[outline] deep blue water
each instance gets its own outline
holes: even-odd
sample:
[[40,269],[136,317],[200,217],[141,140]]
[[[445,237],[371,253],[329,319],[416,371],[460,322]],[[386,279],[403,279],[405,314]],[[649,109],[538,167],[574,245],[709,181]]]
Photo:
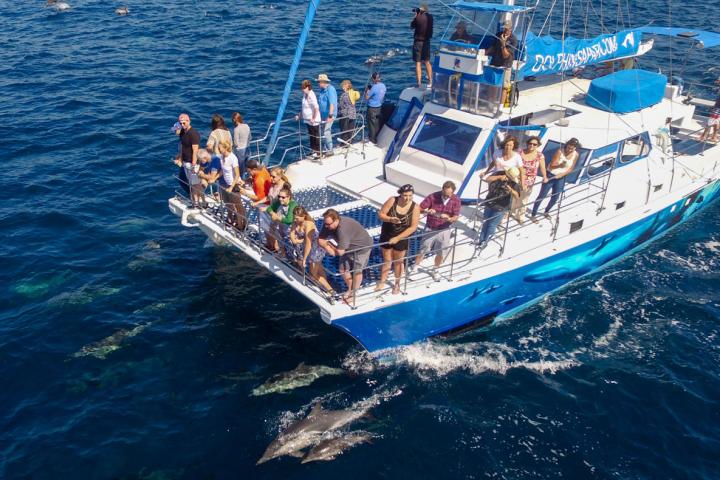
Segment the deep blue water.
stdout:
[[[227,249],[211,247],[198,231],[182,228],[166,207],[175,185],[170,161],[176,138],[167,133],[180,111],[188,111],[205,138],[211,113],[243,112],[257,135],[273,117],[304,11],[304,2],[218,1],[129,1],[130,16],[116,17],[113,4],[94,0],[69,0],[73,10],[58,14],[35,1],[0,3],[0,110],[5,170],[2,176],[0,302],[0,478],[184,479],[267,478],[663,478],[712,479],[720,477],[720,259],[720,207],[716,204],[639,253],[578,282],[491,331],[416,345],[381,364],[372,363],[349,338],[323,324],[312,305],[246,258]],[[408,46],[411,1],[347,2],[324,0],[298,77],[310,77],[326,70],[335,81],[348,77],[361,87],[369,74],[363,60],[375,53]],[[378,437],[372,444],[358,446],[331,462],[302,465],[289,456],[260,466],[254,464],[282,426],[304,414],[319,399],[329,408],[343,408],[362,401],[374,403],[373,417],[356,425]],[[285,394],[251,396],[252,390],[273,375],[302,363],[342,368],[348,373],[324,378]],[[678,21],[712,30],[714,20],[703,6],[674,2],[671,17],[666,2],[654,0],[631,6],[633,23]],[[388,60],[382,69],[392,96],[415,79],[407,55]],[[719,54],[694,52],[685,65],[685,80],[712,81]],[[132,332],[108,355],[82,355],[82,349],[119,331]],[[602,21],[613,31],[618,11],[607,6]],[[654,61],[667,69],[670,61],[662,54]],[[590,15],[590,27],[598,26],[599,16]],[[687,52],[676,50],[676,67]],[[585,28],[579,13],[573,24]]]

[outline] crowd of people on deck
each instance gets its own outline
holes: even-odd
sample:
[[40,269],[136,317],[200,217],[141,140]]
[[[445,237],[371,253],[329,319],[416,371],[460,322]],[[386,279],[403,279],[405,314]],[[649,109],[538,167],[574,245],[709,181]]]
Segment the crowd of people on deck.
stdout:
[[[221,115],[212,115],[211,130],[204,148],[200,148],[200,134],[191,124],[189,115],[182,113],[172,130],[179,136],[179,150],[175,162],[179,169],[180,182],[190,199],[192,208],[204,207],[207,193],[224,203],[227,210],[226,224],[241,231],[247,227],[247,207],[258,209],[259,230],[264,234],[266,250],[294,261],[302,271],[306,271],[328,295],[335,295],[323,266],[325,256],[338,257],[339,271],[348,288],[341,298],[350,305],[355,299],[355,292],[361,285],[375,242],[363,225],[351,217],[343,216],[331,208],[324,212],[322,229],[318,229],[311,214],[294,200],[292,186],[283,168],[276,166],[269,170],[254,158],[248,159],[248,144],[252,134],[238,112],[232,114],[235,127],[231,133]],[[382,223],[379,244],[382,255],[379,279],[376,290],[384,290],[391,269],[394,273],[393,294],[399,293],[409,248],[409,238],[417,231],[421,215],[427,215],[426,226],[413,268],[429,253],[435,255],[432,279],[439,280],[438,270],[448,253],[451,239],[450,227],[460,216],[460,199],[455,195],[456,185],[448,180],[439,192],[432,193],[419,204],[414,201],[413,185],[402,185],[396,195],[385,202],[377,215]],[[351,84],[343,84],[344,94],[351,90]]]

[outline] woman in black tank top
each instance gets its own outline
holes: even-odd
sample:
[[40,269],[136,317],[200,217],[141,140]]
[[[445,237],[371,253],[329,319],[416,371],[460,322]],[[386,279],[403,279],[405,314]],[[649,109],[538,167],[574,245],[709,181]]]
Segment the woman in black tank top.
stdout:
[[406,239],[416,231],[420,216],[419,207],[413,200],[414,191],[412,185],[403,185],[398,191],[399,196],[389,198],[382,207],[378,215],[382,222],[380,241],[383,260],[380,279],[376,287],[376,291],[382,290],[387,280],[392,263],[395,276],[395,280],[392,293],[396,294],[400,292],[400,282],[404,267],[404,260],[410,242]]

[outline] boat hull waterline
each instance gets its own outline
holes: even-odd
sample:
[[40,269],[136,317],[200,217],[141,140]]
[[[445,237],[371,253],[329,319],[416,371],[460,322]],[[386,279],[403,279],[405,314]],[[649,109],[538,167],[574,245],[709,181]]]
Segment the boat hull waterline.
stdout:
[[673,227],[683,222],[720,196],[720,180],[716,180],[664,208],[622,228],[566,251],[514,270],[426,297],[334,320],[330,324],[355,338],[369,353],[408,344],[456,330],[484,319],[490,320],[532,305],[543,296],[644,246]]

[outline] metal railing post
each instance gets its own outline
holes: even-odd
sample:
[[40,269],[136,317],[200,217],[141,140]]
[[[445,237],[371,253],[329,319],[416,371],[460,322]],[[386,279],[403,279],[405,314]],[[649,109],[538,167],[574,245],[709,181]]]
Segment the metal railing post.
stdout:
[[452,281],[453,277],[454,270],[455,256],[455,252],[457,241],[457,227],[454,227],[453,238],[453,244],[451,254],[451,260],[449,276],[450,281]]
[[[405,257],[404,262],[404,271],[403,269],[404,280],[403,295],[407,295],[408,276],[408,272],[409,256],[410,258],[409,251],[409,247],[408,249],[408,253]],[[391,261],[391,265],[392,267],[392,263]]]

